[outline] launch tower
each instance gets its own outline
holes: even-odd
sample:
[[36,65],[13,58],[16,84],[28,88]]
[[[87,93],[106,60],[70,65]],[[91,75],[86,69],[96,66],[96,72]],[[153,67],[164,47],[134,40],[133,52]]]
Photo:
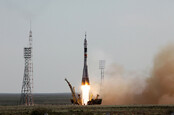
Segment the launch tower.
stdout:
[[25,64],[24,73],[22,87],[21,93],[20,104],[30,106],[34,104],[33,101],[32,93],[33,85],[33,69],[32,54],[32,49],[33,51],[32,42],[32,32],[30,28],[29,37],[29,46],[24,48],[24,54]]

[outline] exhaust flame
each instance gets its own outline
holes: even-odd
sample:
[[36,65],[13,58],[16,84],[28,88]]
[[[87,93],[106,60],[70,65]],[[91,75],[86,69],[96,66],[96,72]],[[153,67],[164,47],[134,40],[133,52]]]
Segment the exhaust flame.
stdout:
[[82,95],[82,105],[87,105],[88,100],[89,102],[89,97],[90,85],[86,84],[85,85],[81,85]]

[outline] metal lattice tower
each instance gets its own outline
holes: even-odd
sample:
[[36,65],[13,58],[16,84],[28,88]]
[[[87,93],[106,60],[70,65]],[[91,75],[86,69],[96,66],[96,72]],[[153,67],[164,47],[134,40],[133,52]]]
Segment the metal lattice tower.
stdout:
[[101,71],[101,85],[104,79],[104,72],[105,64],[105,60],[99,60],[99,68]]
[[30,28],[29,37],[29,46],[24,48],[24,56],[25,62],[24,75],[23,80],[21,93],[20,104],[29,106],[34,105],[32,93],[33,87],[33,68],[32,53],[33,48],[32,45],[32,32]]

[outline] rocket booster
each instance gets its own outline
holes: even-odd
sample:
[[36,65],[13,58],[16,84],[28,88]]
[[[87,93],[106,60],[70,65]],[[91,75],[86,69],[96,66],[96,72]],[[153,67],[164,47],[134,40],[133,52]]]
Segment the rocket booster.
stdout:
[[86,35],[85,33],[84,46],[84,65],[82,79],[82,85],[89,84],[87,85],[91,84],[89,82],[88,72],[87,59],[87,44]]

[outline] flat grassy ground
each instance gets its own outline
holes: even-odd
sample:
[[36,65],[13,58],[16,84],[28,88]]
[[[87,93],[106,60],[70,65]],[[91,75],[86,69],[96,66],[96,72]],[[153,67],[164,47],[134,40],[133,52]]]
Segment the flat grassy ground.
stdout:
[[[71,93],[38,93],[33,95],[34,103],[37,104],[47,104],[51,105],[52,104],[54,105],[71,104],[70,99],[71,97],[72,99]],[[21,95],[20,94],[0,93],[0,106],[6,106],[19,105],[20,97]]]
[[45,115],[43,114],[48,115],[174,115],[171,113],[174,113],[174,105],[137,105],[121,106],[112,105],[114,106],[99,105],[91,106],[92,105],[87,106],[69,105],[36,105],[34,106],[28,106],[30,107],[22,106],[0,106],[0,115]]
[[21,94],[0,94],[0,115],[49,115],[174,115],[174,105],[128,105],[122,106],[112,105],[114,106],[108,105],[93,105],[85,106],[71,105],[70,98],[72,97],[70,93],[53,93],[51,94],[34,94],[33,96],[35,105],[33,106],[23,106],[19,105],[20,95]]

